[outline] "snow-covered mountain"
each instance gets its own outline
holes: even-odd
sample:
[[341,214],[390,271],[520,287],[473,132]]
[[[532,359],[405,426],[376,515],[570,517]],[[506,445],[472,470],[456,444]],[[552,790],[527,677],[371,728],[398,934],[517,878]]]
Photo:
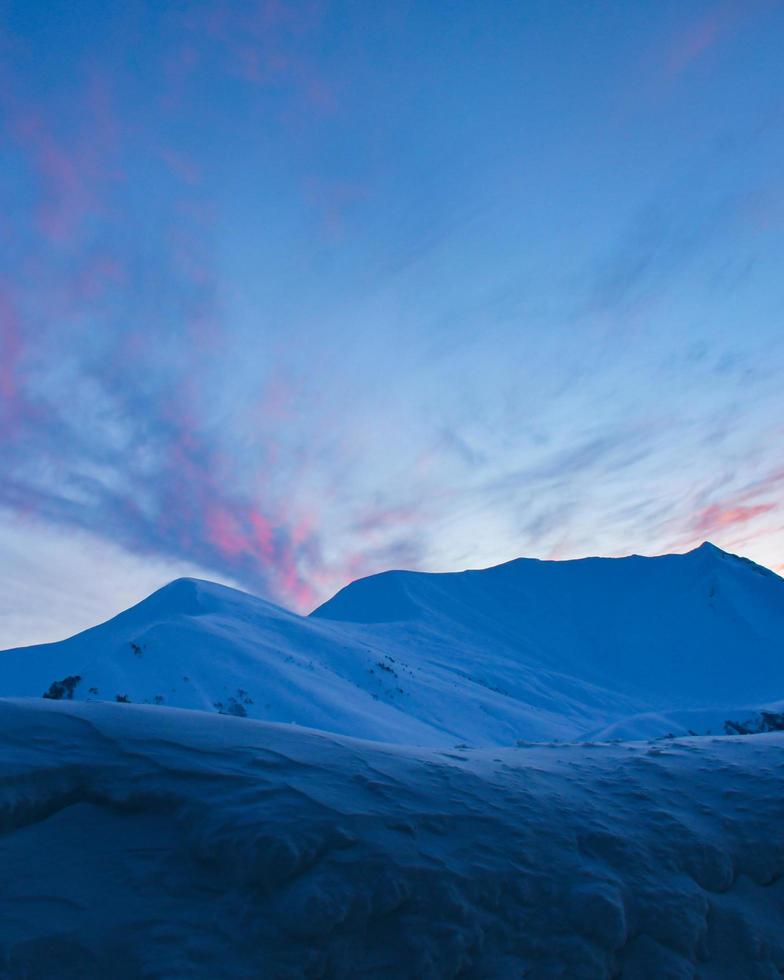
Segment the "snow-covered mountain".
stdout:
[[193,580],[177,580],[108,622],[58,643],[0,653],[0,696],[57,696],[79,700],[124,700],[212,711],[301,725],[362,738],[418,745],[510,745],[519,740],[574,739],[589,734],[615,738],[722,729],[724,720],[747,715],[784,696],[784,580],[757,565],[707,544],[685,555],[552,562],[522,559],[485,570],[443,574],[388,572],[354,582],[306,618],[224,586]]
[[784,717],[784,702],[762,717],[757,707],[784,697],[784,580],[759,567],[706,545],[687,555],[564,562],[517,561],[495,568],[451,574],[388,573],[354,582],[307,618],[211,582],[177,580],[108,622],[62,642],[0,653],[0,861],[0,976],[12,980],[141,980],[274,978],[444,980],[713,978],[767,980],[784,975],[784,731],[714,737],[656,738],[671,731],[763,730]]

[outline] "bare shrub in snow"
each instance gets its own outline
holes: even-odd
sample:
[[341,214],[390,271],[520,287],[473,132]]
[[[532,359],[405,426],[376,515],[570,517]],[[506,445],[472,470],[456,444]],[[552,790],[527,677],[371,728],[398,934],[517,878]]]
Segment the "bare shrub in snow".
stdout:
[[53,681],[47,691],[43,694],[43,698],[52,700],[73,699],[73,694],[75,689],[81,681],[81,676],[77,675],[66,676],[62,681]]

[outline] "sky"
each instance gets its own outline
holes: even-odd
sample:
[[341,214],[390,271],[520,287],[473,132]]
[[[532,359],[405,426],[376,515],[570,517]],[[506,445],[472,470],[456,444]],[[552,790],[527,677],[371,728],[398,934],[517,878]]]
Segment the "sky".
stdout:
[[232,584],[304,613],[359,576],[395,567],[439,571],[486,566],[521,556],[555,558],[685,551],[707,540],[781,571],[784,558],[784,0],[481,0],[279,0],[135,2],[0,0],[0,647],[57,639],[108,617],[176,576],[192,575]]

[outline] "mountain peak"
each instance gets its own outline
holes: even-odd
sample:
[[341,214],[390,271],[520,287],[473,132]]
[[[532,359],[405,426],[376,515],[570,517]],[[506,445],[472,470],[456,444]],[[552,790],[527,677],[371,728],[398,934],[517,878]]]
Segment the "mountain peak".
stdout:
[[173,612],[189,615],[197,615],[204,612],[205,601],[219,597],[225,592],[230,594],[234,591],[224,586],[205,580],[188,577],[181,577],[171,581],[157,590],[139,604],[149,608],[153,606],[162,609],[169,609]]
[[192,617],[203,615],[240,605],[255,604],[271,605],[262,599],[230,586],[207,580],[190,577],[181,577],[171,581],[157,590],[130,609],[126,613],[136,612],[159,619],[182,615]]
[[689,554],[711,554],[719,557],[728,557],[729,553],[725,551],[711,542],[706,540],[700,545],[693,549]]

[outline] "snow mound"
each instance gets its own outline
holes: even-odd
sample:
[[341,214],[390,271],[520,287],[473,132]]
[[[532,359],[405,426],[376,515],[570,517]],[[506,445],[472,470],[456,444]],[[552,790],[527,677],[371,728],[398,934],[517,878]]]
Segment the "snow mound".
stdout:
[[724,720],[751,716],[784,693],[784,579],[706,544],[687,555],[551,562],[522,559],[485,570],[446,574],[391,572],[356,581],[306,618],[234,589],[191,579],[177,580],[108,622],[62,642],[0,653],[0,696],[143,702],[296,724],[379,741],[425,745],[511,745],[520,740],[569,740],[600,732],[609,738],[723,730]]
[[0,853],[4,870],[0,901],[0,973],[11,980],[46,978],[302,977],[501,978],[779,977],[784,962],[784,733],[606,745],[545,745],[500,749],[405,749],[286,726],[155,707],[40,701],[0,701]]

